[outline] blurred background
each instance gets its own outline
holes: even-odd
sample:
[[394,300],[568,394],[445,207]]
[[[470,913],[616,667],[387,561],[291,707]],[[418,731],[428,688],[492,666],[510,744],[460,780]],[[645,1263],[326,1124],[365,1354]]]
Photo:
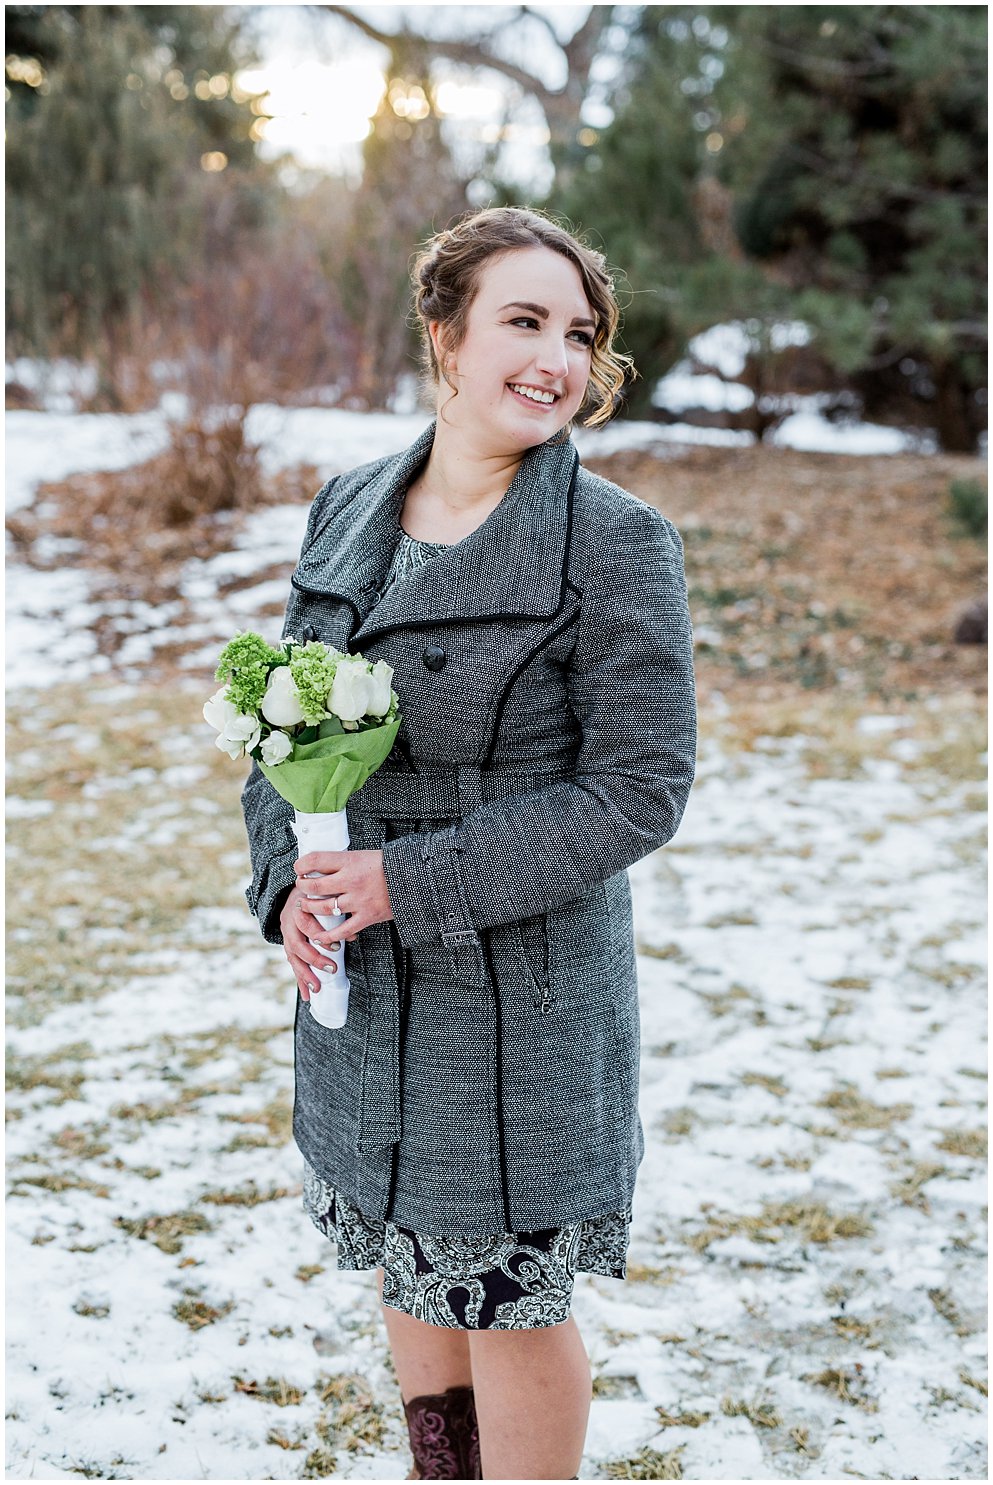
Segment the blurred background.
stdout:
[[684,537],[700,716],[698,775],[676,838],[632,868],[642,1027],[641,1112],[646,1137],[626,1283],[580,1274],[574,1305],[595,1378],[583,1476],[611,1479],[987,1479],[985,1342],[986,688],[986,8],[954,5],[10,6],[6,7],[7,201],[6,385],[8,1261],[20,1284],[7,1313],[7,1447],[10,1478],[401,1478],[409,1467],[403,1413],[370,1274],[342,1270],[303,1213],[291,1131],[293,976],[247,912],[248,852],[238,799],[245,769],[218,752],[201,714],[222,644],[245,628],[276,639],[313,494],[330,475],[409,446],[431,417],[419,388],[406,265],[422,239],[471,206],[523,201],[565,216],[614,263],[638,377],[605,430],[573,434],[585,464],[665,511]]
[[[407,260],[416,242],[470,206],[523,201],[563,214],[607,251],[626,293],[625,341],[640,370],[622,414],[743,429],[763,438],[798,410],[834,421],[865,420],[919,433],[925,446],[974,453],[986,423],[986,10],[980,6],[607,6],[7,6],[8,356],[85,358],[95,369],[87,406],[120,410],[146,405],[181,364],[248,396],[374,409],[410,406],[414,339],[405,322]],[[694,336],[732,322],[737,332],[693,349]]]

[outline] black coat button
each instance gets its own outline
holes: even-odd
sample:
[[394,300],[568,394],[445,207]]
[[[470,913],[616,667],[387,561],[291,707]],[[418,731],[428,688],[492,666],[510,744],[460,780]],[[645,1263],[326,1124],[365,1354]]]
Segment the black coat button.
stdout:
[[308,643],[317,641],[319,637],[317,631],[313,625],[306,625],[302,632],[302,639],[304,643]]
[[441,670],[447,662],[447,655],[444,649],[436,645],[430,645],[425,648],[422,658],[425,666],[430,670],[436,672]]

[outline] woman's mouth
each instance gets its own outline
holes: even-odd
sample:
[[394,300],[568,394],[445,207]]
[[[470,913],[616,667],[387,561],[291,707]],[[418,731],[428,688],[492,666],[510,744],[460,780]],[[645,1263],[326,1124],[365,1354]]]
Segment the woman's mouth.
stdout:
[[543,408],[553,408],[560,399],[559,395],[549,390],[530,387],[525,384],[513,383],[507,383],[508,389],[521,400],[534,407]]

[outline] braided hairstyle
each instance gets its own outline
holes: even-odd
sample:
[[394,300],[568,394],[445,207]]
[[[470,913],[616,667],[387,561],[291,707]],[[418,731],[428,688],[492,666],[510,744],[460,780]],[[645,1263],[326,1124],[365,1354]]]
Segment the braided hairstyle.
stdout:
[[415,312],[422,343],[422,365],[429,388],[436,389],[442,379],[458,393],[436,355],[428,325],[437,320],[446,330],[446,345],[456,351],[465,338],[470,307],[477,291],[481,267],[490,257],[523,248],[543,246],[561,254],[576,266],[596,319],[589,380],[581,411],[589,410],[584,426],[602,426],[614,413],[627,375],[636,376],[632,358],[613,349],[613,340],[619,326],[620,310],[615,296],[613,279],[603,255],[545,214],[529,207],[494,207],[468,213],[450,227],[432,236],[415,256],[411,268]]

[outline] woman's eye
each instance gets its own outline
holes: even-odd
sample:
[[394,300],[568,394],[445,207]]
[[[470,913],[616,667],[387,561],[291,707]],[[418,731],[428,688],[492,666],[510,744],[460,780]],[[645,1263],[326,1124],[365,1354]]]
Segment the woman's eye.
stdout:
[[[514,326],[523,326],[531,328],[540,329],[539,321],[533,316],[523,316],[515,318],[508,323]],[[584,331],[573,331],[573,336],[584,348],[592,349],[594,342],[593,336]]]

